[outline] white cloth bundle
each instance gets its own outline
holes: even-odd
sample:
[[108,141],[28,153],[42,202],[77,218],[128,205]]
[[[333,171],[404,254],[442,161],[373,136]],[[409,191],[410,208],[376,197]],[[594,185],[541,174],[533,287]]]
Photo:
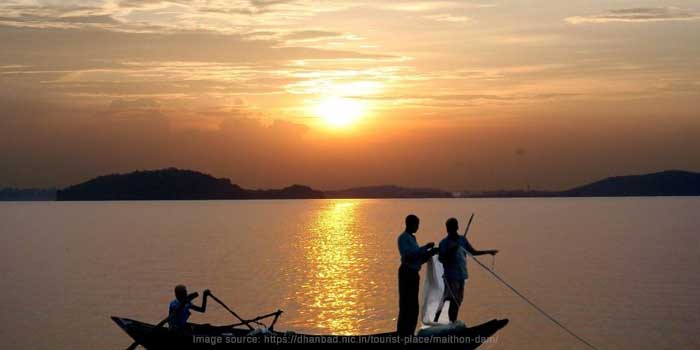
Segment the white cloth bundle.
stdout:
[[423,300],[421,316],[423,328],[439,325],[450,324],[448,313],[449,301],[445,302],[438,322],[434,322],[434,318],[438,309],[442,303],[445,288],[444,284],[443,275],[444,271],[442,265],[439,261],[437,256],[433,256],[426,264],[427,268],[423,289]]

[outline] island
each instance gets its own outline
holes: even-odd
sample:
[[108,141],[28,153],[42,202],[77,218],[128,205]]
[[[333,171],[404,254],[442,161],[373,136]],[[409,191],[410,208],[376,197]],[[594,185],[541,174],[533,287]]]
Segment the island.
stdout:
[[611,177],[588,184],[561,191],[519,190],[479,191],[464,191],[460,193],[460,197],[475,198],[506,198],[529,197],[615,197],[638,196],[700,196],[700,173],[678,170],[669,170],[660,172],[648,174]]
[[232,183],[228,178],[216,178],[210,175],[196,171],[171,168],[158,170],[142,171],[137,171],[125,174],[115,174],[100,176],[91,180],[59,190],[56,194],[56,200],[61,201],[134,200],[203,200],[226,199],[315,199],[326,197],[323,192],[301,185],[295,185],[281,189],[261,190],[249,190]]

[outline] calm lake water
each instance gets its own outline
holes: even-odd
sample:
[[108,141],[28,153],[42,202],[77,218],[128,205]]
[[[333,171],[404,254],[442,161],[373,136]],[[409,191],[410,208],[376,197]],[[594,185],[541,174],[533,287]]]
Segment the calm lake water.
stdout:
[[[242,316],[250,317],[279,309],[286,310],[276,329],[321,333],[368,333],[393,330],[397,311],[396,272],[399,260],[395,242],[408,212],[421,216],[420,243],[442,239],[445,218],[456,215],[464,225],[470,212],[477,213],[469,238],[475,247],[500,249],[494,269],[550,313],[602,349],[700,349],[697,332],[700,327],[700,198],[681,198],[346,200],[136,202],[59,203],[53,202],[0,203],[0,282],[4,299],[0,306],[2,349],[123,349],[131,340],[108,319],[111,314],[155,322],[166,316],[174,284],[186,283],[191,291],[209,288]],[[561,331],[472,262],[461,316],[469,325],[495,318],[511,318],[511,323],[487,349],[586,349],[570,336]],[[193,314],[194,322],[232,323],[230,316],[213,302],[207,314]],[[490,266],[490,256],[481,259]]]

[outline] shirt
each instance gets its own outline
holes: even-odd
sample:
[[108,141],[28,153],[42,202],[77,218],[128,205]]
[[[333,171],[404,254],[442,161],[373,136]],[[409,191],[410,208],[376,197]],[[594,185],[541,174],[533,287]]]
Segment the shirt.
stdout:
[[426,261],[425,256],[428,248],[419,246],[415,237],[412,233],[404,232],[398,236],[398,247],[401,257],[401,263],[406,266],[416,271],[420,270],[422,263]]
[[[190,314],[191,303],[188,303],[178,310],[176,314],[169,320],[168,324],[171,329],[183,329],[186,327],[187,321],[191,313]],[[175,299],[170,303],[169,308],[169,315],[176,311],[181,304],[179,300]]]
[[464,280],[468,278],[467,265],[467,239],[463,236],[459,236],[455,239],[448,236],[441,241],[439,245],[439,258],[443,265],[444,273],[444,277],[450,280]]

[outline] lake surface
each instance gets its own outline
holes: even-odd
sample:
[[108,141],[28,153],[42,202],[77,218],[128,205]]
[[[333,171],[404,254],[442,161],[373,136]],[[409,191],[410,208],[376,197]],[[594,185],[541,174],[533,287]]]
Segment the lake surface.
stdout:
[[[0,203],[0,282],[4,299],[0,306],[2,349],[123,349],[131,340],[109,320],[112,314],[156,323],[166,315],[174,284],[184,283],[193,291],[208,288],[245,318],[280,309],[286,310],[276,329],[321,333],[368,333],[394,330],[397,311],[397,271],[399,260],[395,242],[407,213],[416,213],[421,219],[418,242],[439,241],[444,235],[444,220],[453,215],[464,225],[471,211],[477,214],[468,238],[476,248],[500,248],[494,270],[546,310],[601,349],[700,349],[700,202],[700,198],[613,198],[366,200],[212,201],[146,202],[52,202]],[[486,349],[586,349],[543,317],[471,261],[470,273],[460,317],[470,325],[494,318],[509,318],[511,322]],[[212,302],[206,315],[193,313],[194,322],[233,323],[228,313]],[[480,258],[489,266],[492,262],[488,256]]]

